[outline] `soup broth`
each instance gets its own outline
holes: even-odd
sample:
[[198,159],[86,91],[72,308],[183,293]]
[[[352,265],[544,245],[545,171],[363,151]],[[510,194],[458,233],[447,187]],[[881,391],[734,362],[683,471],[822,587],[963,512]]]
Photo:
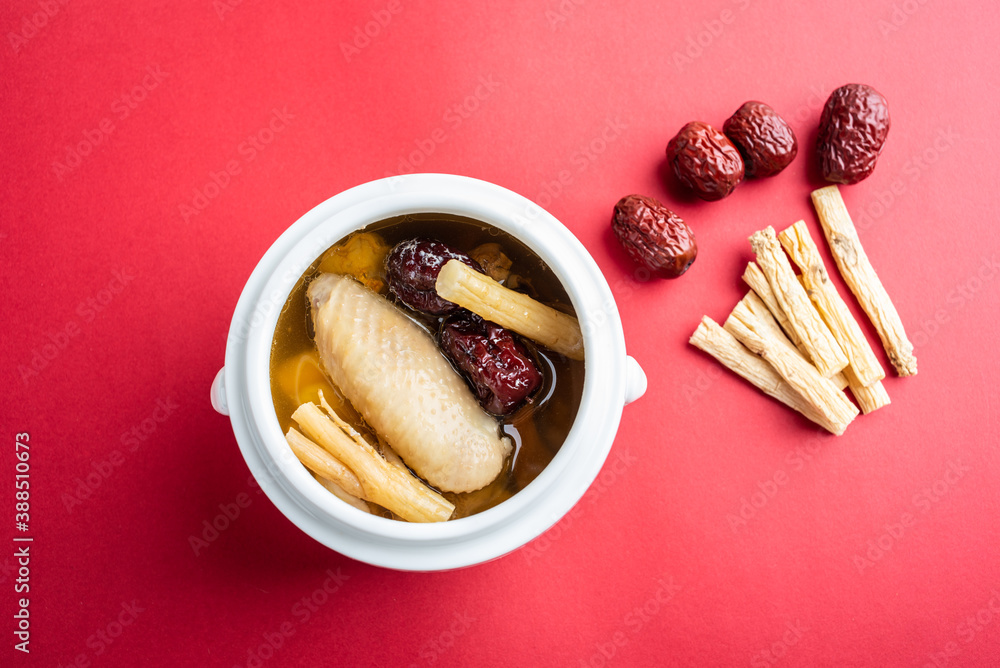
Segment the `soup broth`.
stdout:
[[[541,369],[545,381],[531,401],[507,417],[498,420],[499,427],[513,439],[514,451],[499,476],[483,489],[474,492],[442,494],[457,507],[452,518],[467,516],[493,507],[528,485],[555,456],[570,430],[581,400],[584,376],[584,363],[544,349],[521,337]],[[378,438],[332,384],[322,366],[313,338],[314,334],[306,292],[308,285],[319,273],[317,259],[296,284],[279,315],[272,345],[270,364],[271,391],[277,418],[284,432],[294,425],[291,415],[300,404],[308,401],[317,402],[321,390],[346,421],[376,445]],[[412,214],[376,222],[357,232],[378,232],[390,247],[401,241],[417,237],[435,238],[456,249],[467,252],[484,243],[497,243],[511,261],[509,285],[557,309],[574,314],[567,293],[554,274],[536,254],[512,236],[488,224],[467,218],[440,214]],[[384,297],[392,301],[435,338],[442,319],[409,309],[385,290]],[[388,511],[369,503],[377,514],[392,517]]]

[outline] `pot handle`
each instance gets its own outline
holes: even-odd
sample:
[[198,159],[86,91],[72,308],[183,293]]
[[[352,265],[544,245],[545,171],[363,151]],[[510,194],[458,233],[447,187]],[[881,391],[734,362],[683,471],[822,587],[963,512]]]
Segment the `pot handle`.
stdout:
[[626,376],[625,405],[629,404],[638,399],[646,392],[647,386],[647,378],[645,373],[636,360],[633,357],[626,355]]
[[225,380],[225,368],[223,367],[216,375],[212,383],[210,392],[212,407],[219,413],[228,417],[229,411],[226,397]]

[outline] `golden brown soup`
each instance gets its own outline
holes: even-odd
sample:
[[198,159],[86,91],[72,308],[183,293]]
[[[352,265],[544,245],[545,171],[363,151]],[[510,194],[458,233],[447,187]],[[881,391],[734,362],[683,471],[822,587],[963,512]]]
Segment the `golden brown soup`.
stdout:
[[[492,508],[529,484],[552,459],[564,441],[574,421],[581,399],[584,376],[584,364],[536,346],[521,337],[536,358],[545,380],[533,401],[501,421],[500,427],[513,438],[515,449],[500,475],[489,486],[474,492],[443,495],[456,506],[454,519]],[[322,367],[313,339],[313,328],[306,296],[307,285],[318,273],[318,258],[296,284],[284,306],[276,325],[270,360],[271,389],[277,418],[284,433],[294,424],[290,416],[300,404],[307,401],[317,402],[320,389],[350,424],[376,442],[376,436],[331,383]],[[467,218],[438,214],[410,214],[373,223],[361,232],[379,232],[389,246],[414,237],[431,237],[466,253],[483,243],[499,243],[505,254],[512,260],[511,273],[518,275],[522,290],[539,300],[566,312],[573,313],[568,295],[551,270],[530,249],[510,235],[490,225]],[[411,310],[386,292],[386,298],[392,300],[431,333],[436,335],[441,319]],[[392,514],[376,506],[372,511],[387,517]]]

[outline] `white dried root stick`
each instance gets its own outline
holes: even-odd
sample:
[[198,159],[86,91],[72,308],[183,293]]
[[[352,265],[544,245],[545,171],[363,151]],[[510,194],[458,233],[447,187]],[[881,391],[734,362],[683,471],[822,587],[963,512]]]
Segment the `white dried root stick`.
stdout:
[[[799,339],[776,299],[764,274],[754,262],[749,262],[742,278],[762,300],[787,337],[796,348],[809,361],[809,352]],[[848,387],[848,381],[842,370],[830,377],[839,390]]]
[[[810,237],[804,221],[800,221],[777,236],[782,245],[802,271],[799,280],[848,357],[851,361],[839,375],[845,381],[841,388],[849,387],[862,412],[866,415],[892,403],[880,380],[886,376],[875,354],[844,301],[830,282],[818,250]],[[822,271],[823,279],[812,280],[808,274],[817,274],[817,265]],[[856,330],[856,334],[844,336],[844,329],[853,324]],[[857,375],[857,366],[868,370],[868,375],[863,379]],[[809,252],[815,253],[815,258],[807,259]],[[855,345],[863,346],[857,355]],[[812,251],[805,250],[805,246],[812,244]],[[843,311],[838,315],[832,315],[836,310]],[[872,373],[877,377],[871,381]]]
[[800,220],[780,233],[778,238],[782,246],[800,270],[801,281],[817,310],[846,354],[855,377],[864,387],[883,379],[886,374],[854,317],[831,281],[820,253],[809,232],[804,221]]
[[798,280],[778,242],[773,228],[769,226],[751,235],[750,241],[757,258],[757,262],[766,277],[776,302],[787,318],[796,337],[807,350],[808,356],[822,376],[829,378],[847,366],[848,358],[812,304],[804,289]]
[[809,358],[792,343],[782,330],[763,300],[755,292],[749,291],[735,306],[733,311],[747,309],[757,317],[761,325],[767,331],[767,336],[786,345],[791,350],[810,363]]
[[872,412],[891,403],[891,400],[881,381],[877,381],[865,387],[853,374],[852,366],[845,368],[844,373],[848,381],[848,386],[863,414],[867,414]]
[[[785,344],[791,351],[801,356],[807,363],[812,364],[806,351],[801,347],[796,347],[790,339],[786,336],[786,332],[782,329],[765,301],[755,292],[751,290],[738,304],[737,308],[746,308],[759,318],[761,325],[765,327],[770,337]],[[828,379],[836,389],[841,390],[848,386],[848,380],[841,371]]]
[[784,312],[778,304],[768,282],[766,277],[757,264],[750,261],[742,277],[744,281],[766,304],[772,315],[795,346],[808,358],[808,354],[792,328]]
[[839,436],[859,413],[858,409],[828,379],[823,377],[815,368],[782,342],[771,337],[766,326],[741,301],[726,321],[725,328],[751,351],[761,357],[818,413],[824,417],[828,430]]
[[286,439],[293,452],[303,465],[322,478],[336,482],[344,491],[353,496],[360,498],[364,497],[364,492],[356,475],[338,459],[314,442],[293,427],[286,432]]
[[349,432],[344,430],[339,423],[326,415],[314,403],[303,403],[291,416],[306,434],[353,471],[357,477],[363,490],[363,498],[387,509],[406,520],[416,522],[444,521],[450,518],[454,511],[454,505],[409,473],[388,462],[354,430],[348,426]]
[[[372,447],[363,436],[340,415],[327,401],[325,393],[319,392],[320,405],[334,423],[362,448]],[[381,435],[376,435],[379,441],[378,452],[390,464],[405,471],[409,472],[404,461]]]
[[[760,318],[761,324],[766,326],[774,338],[785,343],[811,365],[813,361],[809,359],[809,351],[802,345],[801,341],[796,345],[788,335],[789,329],[791,328],[780,307],[774,300],[774,295],[763,274],[759,274],[760,278],[764,282],[759,291],[755,289],[739,301],[747,307]],[[831,381],[839,391],[847,387],[847,379],[841,370],[829,377]],[[785,327],[781,327],[781,323],[775,315],[775,310],[785,319]],[[747,272],[751,271],[750,266],[760,272],[760,270],[752,261],[747,267]],[[762,291],[771,298],[770,302],[760,295]]]
[[314,473],[314,477],[318,483],[338,498],[361,511],[371,514],[373,513],[368,503],[362,499],[348,493],[337,483],[327,479],[319,475]]
[[516,332],[547,348],[575,360],[583,360],[584,355],[582,333],[578,319],[556,310],[528,296],[504,287],[486,275],[472,269],[458,260],[450,260],[441,269],[436,282],[436,291],[442,298],[457,304],[484,318]]
[[912,344],[908,339],[899,315],[861,245],[856,229],[836,184],[813,191],[811,197],[832,253],[842,276],[877,330],[884,348],[893,367],[900,376],[917,375],[917,363]]
[[[765,303],[755,292],[751,291],[745,295],[733,310],[737,315],[748,312],[757,318],[757,321],[762,328],[762,337],[771,339],[775,342],[783,344],[789,351],[799,356],[808,364],[813,365],[806,354],[794,346],[782,330]],[[844,371],[828,379],[823,377],[824,382],[830,385],[829,392],[838,392],[848,386],[848,379],[843,375],[850,367],[846,367]],[[728,318],[725,327],[729,328],[731,324]],[[837,380],[843,380],[843,385],[839,384]]]
[[724,366],[752,384],[766,394],[788,406],[829,431],[834,432],[837,427],[815,410],[787,383],[778,374],[772,366],[746,348],[732,335],[708,316],[703,316],[701,322],[689,339],[689,343],[712,356]]
[[[843,383],[839,385],[840,390],[849,387],[864,415],[892,403],[880,379],[866,386],[855,374],[852,365],[850,364],[830,380],[842,379]],[[800,274],[799,278],[801,283],[802,276]]]

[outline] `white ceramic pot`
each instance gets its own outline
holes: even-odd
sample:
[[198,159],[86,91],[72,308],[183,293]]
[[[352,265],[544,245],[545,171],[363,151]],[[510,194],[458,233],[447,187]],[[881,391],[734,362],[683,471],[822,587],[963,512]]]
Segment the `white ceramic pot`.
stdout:
[[[248,280],[236,308],[229,333],[224,366],[213,382],[210,400],[217,411],[230,417],[236,439],[248,466],[266,495],[294,524],[321,543],[345,555],[370,564],[402,570],[433,571],[462,567],[494,559],[527,543],[551,527],[577,503],[599,473],[612,445],[624,405],[643,395],[647,379],[636,361],[626,355],[622,328],[614,298],[598,266],[579,241],[555,218],[522,196],[484,181],[452,175],[415,174],[378,180],[345,191],[320,204],[291,226],[268,250]],[[319,485],[293,455],[282,434],[273,407],[268,374],[271,345],[278,314],[299,277],[324,250],[348,234],[371,223],[396,216],[427,212],[454,214],[489,223],[520,239],[551,267],[568,292],[584,331],[585,379],[578,415],[560,451],[529,486],[495,507],[475,515],[443,523],[413,524],[366,514],[341,501]]]

